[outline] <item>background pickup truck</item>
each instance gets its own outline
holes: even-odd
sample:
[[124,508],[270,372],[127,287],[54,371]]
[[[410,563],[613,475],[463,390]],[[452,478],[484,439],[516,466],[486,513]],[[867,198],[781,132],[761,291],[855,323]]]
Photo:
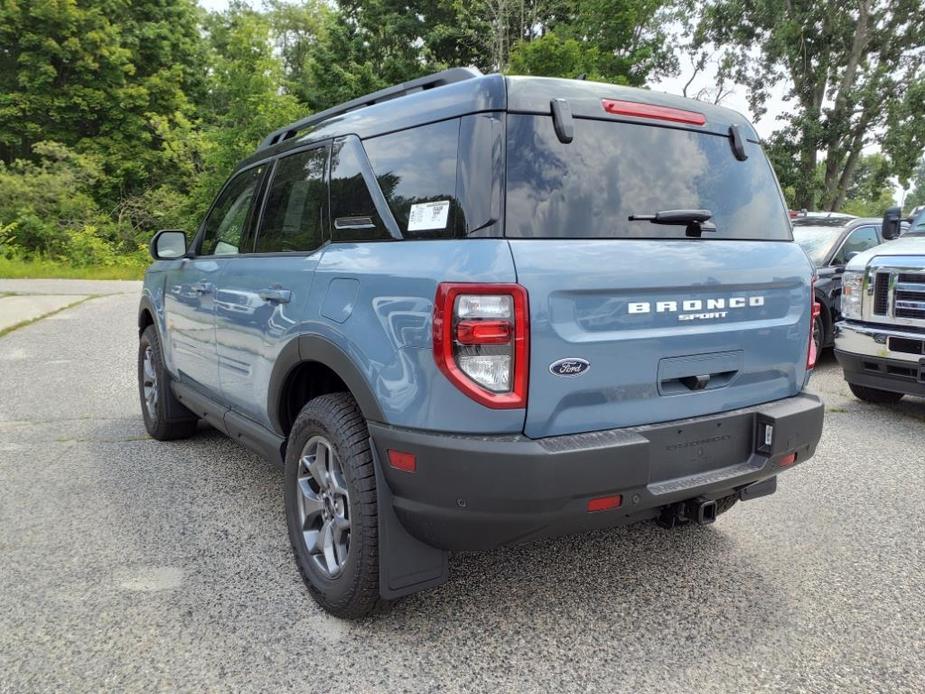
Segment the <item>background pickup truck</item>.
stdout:
[[[909,236],[873,248],[853,258],[844,272],[841,311],[843,320],[836,325],[835,354],[844,372],[845,378],[856,397],[869,402],[889,403],[898,401],[906,394],[925,396],[925,237]],[[893,222],[885,217],[884,229]]]

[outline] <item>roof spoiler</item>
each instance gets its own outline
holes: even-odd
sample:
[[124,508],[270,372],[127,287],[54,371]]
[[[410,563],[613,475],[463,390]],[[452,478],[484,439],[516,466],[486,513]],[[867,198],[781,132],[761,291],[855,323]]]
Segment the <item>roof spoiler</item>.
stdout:
[[342,114],[418,92],[483,76],[477,68],[453,68],[441,72],[412,80],[368,94],[294,122],[267,135],[259,146],[258,151],[270,147],[295,136],[300,130]]

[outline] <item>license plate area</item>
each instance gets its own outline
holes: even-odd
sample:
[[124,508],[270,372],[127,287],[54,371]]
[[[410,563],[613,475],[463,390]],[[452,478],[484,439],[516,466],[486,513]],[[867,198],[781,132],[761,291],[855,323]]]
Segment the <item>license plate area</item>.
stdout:
[[674,479],[735,465],[746,461],[752,455],[754,447],[754,414],[748,413],[733,416],[681,424],[647,432],[650,443],[650,483]]

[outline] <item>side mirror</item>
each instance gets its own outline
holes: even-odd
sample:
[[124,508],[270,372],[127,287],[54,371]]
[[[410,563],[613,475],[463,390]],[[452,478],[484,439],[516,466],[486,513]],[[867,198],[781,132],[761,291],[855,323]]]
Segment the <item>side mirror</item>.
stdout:
[[891,240],[899,238],[901,231],[901,207],[891,207],[886,210],[883,219],[881,232],[884,239]]
[[849,252],[846,256],[846,264],[850,262],[853,258],[859,255],[860,253],[856,251],[851,251],[853,252]]
[[180,258],[186,255],[187,251],[187,241],[185,232],[181,230],[162,230],[157,232],[151,241],[149,249],[152,257],[156,260],[163,260]]

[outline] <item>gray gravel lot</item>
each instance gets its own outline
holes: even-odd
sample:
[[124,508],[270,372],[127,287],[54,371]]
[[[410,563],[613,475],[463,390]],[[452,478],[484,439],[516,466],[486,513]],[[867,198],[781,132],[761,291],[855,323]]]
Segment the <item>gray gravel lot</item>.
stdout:
[[[0,691],[123,690],[502,691],[925,691],[925,518],[920,509],[925,477],[925,400],[910,398],[894,408],[865,405],[852,398],[831,355],[826,358],[812,381],[828,406],[824,438],[814,460],[781,477],[777,495],[738,506],[711,527],[664,531],[650,524],[451,558],[451,581],[441,588],[405,599],[376,619],[349,624],[324,615],[308,596],[290,557],[282,509],[282,472],[208,429],[186,442],[158,443],[145,436],[134,379],[138,284],[75,286],[40,284],[44,293],[107,294],[0,337]],[[27,291],[30,287],[5,280],[1,291]]]

